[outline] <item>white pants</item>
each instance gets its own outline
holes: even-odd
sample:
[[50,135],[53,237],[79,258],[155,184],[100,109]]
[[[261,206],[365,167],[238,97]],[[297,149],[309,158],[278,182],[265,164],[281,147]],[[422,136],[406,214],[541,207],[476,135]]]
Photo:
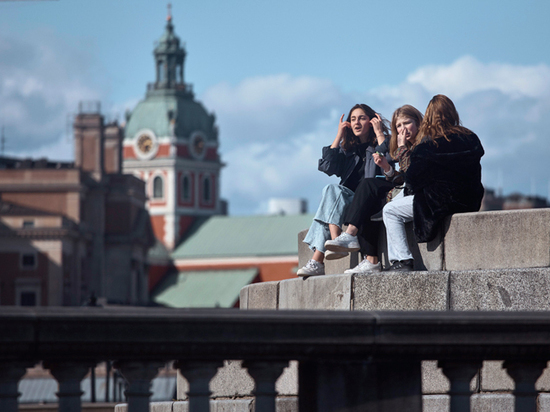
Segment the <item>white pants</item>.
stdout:
[[388,258],[390,262],[400,261],[414,259],[408,245],[405,228],[405,223],[409,222],[413,220],[413,200],[414,196],[404,196],[402,190],[393,200],[385,205],[383,209],[383,220],[386,228],[388,249]]

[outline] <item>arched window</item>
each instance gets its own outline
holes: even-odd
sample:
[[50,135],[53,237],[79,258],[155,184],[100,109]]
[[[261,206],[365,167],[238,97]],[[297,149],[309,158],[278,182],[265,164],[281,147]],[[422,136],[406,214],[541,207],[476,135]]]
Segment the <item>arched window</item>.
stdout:
[[164,196],[163,178],[160,176],[156,176],[153,181],[153,198],[163,198]]
[[182,187],[181,185],[182,193],[182,199],[188,201],[186,200],[190,200],[191,196],[190,181],[190,179],[188,175],[184,175],[182,179]]
[[203,200],[207,203],[209,203],[211,200],[211,181],[209,177],[205,177],[203,181]]

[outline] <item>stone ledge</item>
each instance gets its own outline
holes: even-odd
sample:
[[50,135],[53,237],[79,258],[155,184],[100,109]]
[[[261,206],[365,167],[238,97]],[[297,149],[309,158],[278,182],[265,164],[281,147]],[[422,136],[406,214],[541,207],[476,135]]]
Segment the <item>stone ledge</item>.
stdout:
[[[415,261],[415,270],[464,270],[550,267],[550,208],[505,211],[495,211],[455,214],[445,219],[444,225],[436,239],[427,243],[415,244],[412,223],[406,225],[407,236]],[[355,259],[360,259],[353,255],[340,261],[329,262],[326,268],[326,274],[342,273],[345,269],[355,266]],[[304,230],[298,234],[298,246],[300,267],[304,265],[313,254],[302,241],[308,230]],[[382,227],[379,240],[379,257],[385,266],[389,265],[387,254],[386,235],[384,227]]]

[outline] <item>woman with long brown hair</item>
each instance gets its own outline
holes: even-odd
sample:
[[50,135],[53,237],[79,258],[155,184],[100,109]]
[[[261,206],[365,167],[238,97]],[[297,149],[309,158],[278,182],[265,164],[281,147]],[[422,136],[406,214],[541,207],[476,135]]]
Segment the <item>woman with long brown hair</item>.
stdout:
[[479,211],[484,191],[481,181],[481,169],[480,160],[484,153],[482,145],[476,134],[461,125],[459,116],[454,104],[446,95],[436,95],[430,101],[410,156],[410,165],[405,175],[405,190],[383,208],[383,219],[386,227],[388,246],[388,257],[392,265],[388,270],[409,271],[414,267],[413,257],[407,242],[405,230],[405,222],[413,221],[416,242],[427,242],[435,238],[445,217],[454,213]]
[[[325,242],[330,239],[334,239],[341,234],[345,210],[352,201],[355,191],[362,180],[366,178],[371,178],[382,173],[380,168],[375,162],[373,155],[378,152],[388,155],[389,137],[388,122],[371,108],[364,104],[356,104],[350,111],[345,122],[342,114],[339,124],[337,134],[331,145],[323,148],[322,157],[319,161],[319,170],[324,172],[330,176],[335,175],[341,178],[340,183],[327,185],[323,190],[322,198],[314,219],[304,241],[314,252],[312,257],[305,266],[298,270],[297,276],[311,276],[324,274],[324,259],[343,257],[348,254],[338,252],[326,255]],[[355,250],[359,250],[358,243]]]

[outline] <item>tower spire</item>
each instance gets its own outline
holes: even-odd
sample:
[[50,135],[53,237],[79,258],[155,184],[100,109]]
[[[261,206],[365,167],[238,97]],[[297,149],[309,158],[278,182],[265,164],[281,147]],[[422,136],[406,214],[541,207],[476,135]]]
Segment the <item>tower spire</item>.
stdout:
[[167,17],[167,21],[171,21],[172,19],[172,14],[171,10],[172,8],[172,4],[169,2],[167,5],[168,12]]

